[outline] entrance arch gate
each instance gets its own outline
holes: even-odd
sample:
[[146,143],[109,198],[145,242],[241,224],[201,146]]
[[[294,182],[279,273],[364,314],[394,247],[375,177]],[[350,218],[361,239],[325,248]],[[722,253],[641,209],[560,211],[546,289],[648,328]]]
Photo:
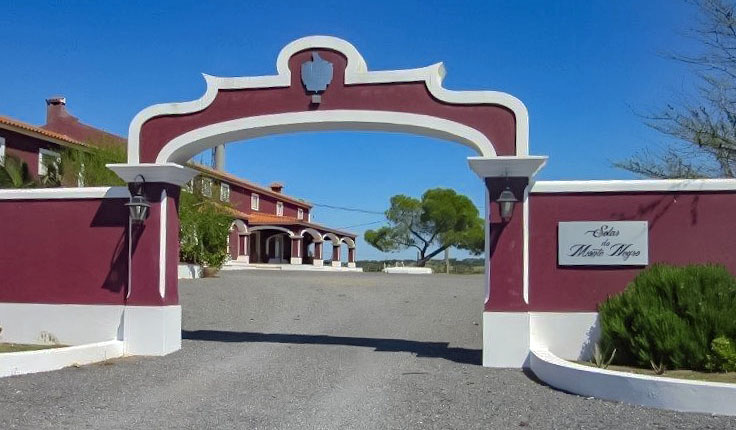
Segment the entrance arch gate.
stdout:
[[[126,331],[125,338],[130,354],[165,355],[180,348],[181,311],[177,294],[178,226],[177,208],[180,187],[197,173],[182,164],[203,150],[225,143],[269,135],[306,131],[335,130],[400,132],[429,136],[463,144],[474,150],[479,156],[469,158],[469,164],[486,185],[486,285],[485,312],[501,316],[526,310],[528,301],[528,191],[534,177],[546,162],[546,157],[528,155],[528,114],[524,105],[513,96],[497,91],[453,91],[443,88],[444,66],[440,63],[421,68],[405,70],[369,71],[366,62],[354,46],[344,40],[327,36],[310,36],[290,43],[281,50],[276,61],[277,74],[272,76],[224,78],[205,75],[207,90],[201,98],[190,102],[161,104],[148,107],[135,116],[129,128],[128,163],[108,166],[130,184],[144,177],[146,198],[152,203],[149,217],[136,240],[160,248],[157,269],[151,266],[149,254],[131,253],[129,261],[128,306],[135,306],[148,324],[137,324]],[[506,221],[501,220],[495,200],[508,187],[520,201],[513,217]],[[503,348],[490,350],[484,340],[484,365],[505,364]],[[504,328],[484,324],[484,339],[497,338]]]

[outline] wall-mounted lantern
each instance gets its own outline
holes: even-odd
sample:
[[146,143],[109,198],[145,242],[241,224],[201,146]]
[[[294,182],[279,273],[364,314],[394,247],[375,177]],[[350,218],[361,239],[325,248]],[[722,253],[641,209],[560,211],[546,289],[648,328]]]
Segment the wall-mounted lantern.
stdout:
[[512,216],[515,205],[519,200],[515,196],[508,185],[501,193],[496,201],[499,205],[500,209],[500,216],[504,222],[509,222]]
[[145,180],[142,175],[138,175],[132,185],[132,194],[129,202],[125,204],[129,209],[130,220],[135,224],[142,223],[147,218],[148,210],[151,206],[144,196],[144,192]]

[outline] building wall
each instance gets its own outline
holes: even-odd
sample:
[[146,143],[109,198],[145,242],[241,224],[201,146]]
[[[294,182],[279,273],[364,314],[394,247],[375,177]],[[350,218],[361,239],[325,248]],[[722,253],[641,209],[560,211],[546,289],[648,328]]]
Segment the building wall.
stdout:
[[2,243],[0,247],[0,267],[2,274],[0,285],[0,303],[93,304],[123,304],[127,282],[128,270],[127,226],[128,214],[123,205],[128,201],[122,198],[108,199],[89,199],[39,200],[0,200],[0,236]]
[[720,263],[736,275],[736,224],[733,219],[736,212],[736,195],[732,192],[681,192],[615,193],[546,194],[534,194],[530,195],[529,308],[533,311],[595,311],[598,304],[610,295],[620,292],[644,267],[614,266],[590,267],[586,266],[562,267],[557,264],[557,223],[561,221],[591,221],[644,220],[649,222],[649,264],[664,263],[680,265],[694,263]]
[[61,151],[59,145],[12,131],[8,130],[0,129],[0,137],[4,137],[6,146],[5,155],[13,156],[17,157],[28,164],[29,170],[33,177],[38,177],[38,168],[39,148],[48,149],[57,152]]
[[[280,200],[271,195],[257,192],[234,184],[230,184],[230,203],[238,210],[245,213],[261,213],[265,214],[276,215],[276,207],[277,201],[282,201],[284,205],[284,216],[296,218],[299,206],[290,201],[284,200]],[[259,210],[254,212],[251,208],[251,196],[254,192],[259,195]],[[307,221],[309,210],[306,205],[301,207],[304,211],[304,220]]]

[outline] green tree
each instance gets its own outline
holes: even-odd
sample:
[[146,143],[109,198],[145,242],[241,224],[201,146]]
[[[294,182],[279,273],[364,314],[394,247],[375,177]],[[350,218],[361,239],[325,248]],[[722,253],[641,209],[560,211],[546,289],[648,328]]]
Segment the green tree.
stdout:
[[669,103],[662,109],[645,116],[646,124],[669,138],[665,150],[646,150],[614,165],[646,177],[663,178],[686,178],[735,177],[736,173],[736,16],[734,12],[736,5],[733,0],[690,0],[697,9],[697,23],[691,34],[698,47],[694,52],[671,54],[671,59],[691,66],[699,82],[695,94],[682,97],[685,101],[677,103]]
[[[474,254],[483,253],[485,236],[483,219],[479,217],[478,210],[469,198],[449,189],[436,188],[425,191],[420,200],[404,195],[395,195],[390,200],[390,208],[384,213],[390,225],[374,230],[365,231],[365,240],[374,247],[384,252],[395,252],[415,247],[419,252],[418,266],[424,266],[426,262],[449,247],[454,247],[467,250]],[[436,249],[429,251],[435,245]]]
[[14,156],[9,155],[4,157],[0,157],[0,188],[31,188],[37,186],[30,173],[27,163]]

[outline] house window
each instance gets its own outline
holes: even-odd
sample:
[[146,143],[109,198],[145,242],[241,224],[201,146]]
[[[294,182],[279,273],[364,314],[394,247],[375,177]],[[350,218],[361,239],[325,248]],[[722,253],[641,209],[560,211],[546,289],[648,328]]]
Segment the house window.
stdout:
[[283,202],[278,201],[276,205],[276,215],[279,216],[283,216],[283,208],[284,210]]
[[221,182],[220,189],[220,200],[224,202],[229,202],[230,200],[230,188],[228,184],[222,183]]
[[299,220],[303,220],[304,216],[303,210],[302,208],[298,208],[297,213],[297,217]]
[[208,178],[202,178],[201,187],[201,194],[207,197],[212,197],[212,186],[213,184],[212,179]]
[[39,149],[38,166],[38,171],[39,177],[48,174],[47,165],[52,163],[58,166],[61,160],[60,154],[54,151],[49,150],[41,148]]
[[194,179],[189,180],[191,181],[186,182],[184,187],[185,191],[190,192],[188,193],[193,193],[194,186],[193,185]]
[[259,195],[254,193],[252,194],[251,195],[251,209],[256,211],[259,210]]
[[6,147],[5,142],[5,138],[1,137],[0,138],[0,165],[4,165],[5,153],[5,149]]

